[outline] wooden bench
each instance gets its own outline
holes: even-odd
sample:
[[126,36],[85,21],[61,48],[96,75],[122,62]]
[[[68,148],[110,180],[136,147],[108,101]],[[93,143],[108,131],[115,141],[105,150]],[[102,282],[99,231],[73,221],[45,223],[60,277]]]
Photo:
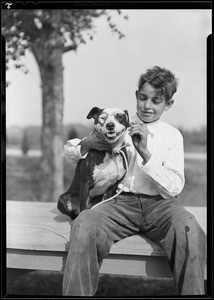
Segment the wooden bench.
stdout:
[[[11,269],[40,270],[63,271],[65,264],[69,239],[70,225],[70,219],[59,212],[56,207],[56,203],[27,202],[23,201],[7,201],[7,268]],[[159,246],[141,234],[126,238],[114,244],[111,249],[109,256],[104,260],[100,269],[100,273],[105,274],[134,275],[152,277],[172,277],[165,254]],[[206,207],[187,207],[185,208],[195,215],[199,223],[206,233]]]

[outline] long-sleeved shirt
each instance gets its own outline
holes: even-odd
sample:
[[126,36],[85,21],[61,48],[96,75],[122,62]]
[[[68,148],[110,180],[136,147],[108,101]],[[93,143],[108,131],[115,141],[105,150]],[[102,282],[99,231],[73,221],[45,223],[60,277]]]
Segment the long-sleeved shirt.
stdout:
[[[148,150],[151,154],[151,157],[147,163],[143,164],[143,158],[138,153],[133,145],[131,137],[127,133],[126,138],[126,142],[128,169],[123,180],[118,187],[123,189],[124,192],[130,192],[139,194],[156,195],[160,195],[164,198],[176,197],[182,191],[185,182],[184,173],[184,159],[183,138],[179,130],[172,126],[158,119],[156,122],[145,124],[148,130],[147,145]],[[87,155],[82,156],[80,151],[81,147],[80,145],[81,139],[73,139],[68,141],[64,148],[64,157],[70,162],[76,163],[79,159],[84,159]],[[139,122],[141,121],[136,114],[131,120]]]

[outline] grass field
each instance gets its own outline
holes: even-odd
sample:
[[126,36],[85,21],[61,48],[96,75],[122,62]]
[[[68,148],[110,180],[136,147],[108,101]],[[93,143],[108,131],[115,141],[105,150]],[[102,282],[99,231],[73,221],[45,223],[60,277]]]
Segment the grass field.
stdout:
[[[6,172],[6,198],[10,200],[36,201],[40,201],[40,193],[39,195],[40,187],[40,170],[39,157],[33,157],[23,156],[19,157],[9,156],[7,157]],[[179,197],[183,204],[187,206],[206,206],[206,161],[204,160],[187,159],[185,162],[185,175],[186,181],[185,186]],[[74,174],[74,165],[64,162],[64,177],[65,191],[69,186]]]
[[[40,181],[39,170],[40,172],[39,157],[15,157],[7,156],[6,173],[6,198],[12,200],[35,201],[40,201],[39,187]],[[131,278],[127,276],[110,276],[105,275],[101,276],[97,292],[95,297],[133,297],[156,296],[172,296],[174,292],[172,279],[161,279],[155,278],[151,279],[143,279],[139,277]],[[21,276],[16,280],[8,274],[7,285],[7,295],[61,295],[62,273],[37,271],[30,274]],[[206,161],[202,160],[186,160],[185,165],[185,170],[186,182],[185,187],[180,195],[180,199],[184,205],[195,206],[206,206]],[[74,166],[65,162],[64,165],[65,174],[64,179],[65,185],[65,189],[70,185],[74,171]]]

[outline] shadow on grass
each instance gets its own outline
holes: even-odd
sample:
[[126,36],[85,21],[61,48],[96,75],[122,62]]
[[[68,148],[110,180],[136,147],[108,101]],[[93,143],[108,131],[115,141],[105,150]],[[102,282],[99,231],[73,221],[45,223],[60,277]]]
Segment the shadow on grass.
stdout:
[[[111,297],[156,296],[170,296],[174,295],[174,287],[172,279],[162,278],[143,278],[139,276],[131,276],[133,277],[114,275],[100,275],[99,285],[96,293],[94,297]],[[63,272],[35,271],[26,274],[24,270],[19,273],[15,270],[10,270],[7,275],[7,295],[53,295],[58,296],[62,295],[62,284]]]

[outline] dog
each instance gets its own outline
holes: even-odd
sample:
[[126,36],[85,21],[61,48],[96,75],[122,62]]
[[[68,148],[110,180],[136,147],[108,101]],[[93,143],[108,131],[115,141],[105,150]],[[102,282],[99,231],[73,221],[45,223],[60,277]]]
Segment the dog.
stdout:
[[86,158],[80,160],[77,164],[73,180],[68,190],[59,197],[57,205],[60,212],[69,216],[72,220],[76,218],[82,210],[93,208],[93,206],[116,193],[117,187],[125,175],[127,166],[127,154],[124,140],[127,130],[130,125],[128,111],[115,108],[108,108],[102,109],[98,107],[93,107],[87,116],[87,119],[94,119],[94,130],[100,134],[101,134],[102,138],[109,143],[110,149],[109,151],[90,150]]

